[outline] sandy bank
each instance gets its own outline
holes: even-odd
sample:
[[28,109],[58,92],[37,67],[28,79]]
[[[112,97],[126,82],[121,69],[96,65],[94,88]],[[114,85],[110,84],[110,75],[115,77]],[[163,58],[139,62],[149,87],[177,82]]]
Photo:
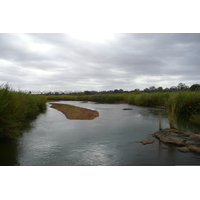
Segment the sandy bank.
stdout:
[[53,103],[51,104],[51,108],[52,108],[56,109],[62,112],[66,117],[66,118],[70,119],[87,120],[92,120],[100,115],[99,114],[97,111],[96,111],[88,109],[75,106],[71,105],[64,104]]

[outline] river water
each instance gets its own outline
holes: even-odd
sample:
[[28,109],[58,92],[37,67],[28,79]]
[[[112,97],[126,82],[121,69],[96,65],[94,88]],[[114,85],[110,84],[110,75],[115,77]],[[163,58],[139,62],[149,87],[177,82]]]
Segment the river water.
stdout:
[[[182,153],[175,149],[165,149],[166,145],[151,136],[152,134],[159,129],[159,124],[158,113],[163,111],[158,109],[148,108],[125,104],[98,104],[93,102],[83,103],[79,101],[60,101],[59,103],[74,105],[99,111],[99,116],[93,120],[69,120],[60,112],[50,107],[50,103],[48,103],[47,111],[39,115],[37,119],[33,121],[30,129],[25,131],[20,138],[10,141],[0,141],[0,165],[41,166],[152,166],[185,165],[200,165],[200,154],[194,153]],[[162,128],[169,128],[168,119],[162,114],[161,122]],[[155,140],[154,144],[143,145],[137,141],[151,139]],[[198,127],[191,127],[186,124],[185,129],[192,131],[197,131]],[[122,110],[125,108],[130,108],[133,110]]]

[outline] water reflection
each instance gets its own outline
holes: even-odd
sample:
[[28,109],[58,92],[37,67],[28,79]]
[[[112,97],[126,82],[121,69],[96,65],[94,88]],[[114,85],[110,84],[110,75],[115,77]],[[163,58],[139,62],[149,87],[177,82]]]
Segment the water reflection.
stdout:
[[197,124],[189,123],[189,117],[182,115],[180,115],[176,121],[176,127],[186,131],[190,131],[197,134],[200,133],[200,125]]
[[14,166],[19,165],[18,160],[18,145],[16,140],[11,140],[13,141],[7,140],[0,140],[0,165],[3,166]]
[[[68,166],[95,166],[99,165],[132,166],[175,165],[200,164],[200,156],[196,154],[185,154],[176,150],[162,149],[166,145],[151,137],[153,133],[159,129],[159,123],[158,116],[161,116],[162,128],[168,128],[169,126],[165,110],[140,107],[124,104],[99,104],[91,102],[85,103],[69,101],[71,102],[62,101],[59,103],[69,104],[96,110],[100,113],[99,117],[93,120],[69,120],[60,112],[48,106],[46,113],[41,114],[32,124],[33,128],[24,132],[21,138],[11,141],[0,143],[0,151],[1,165],[53,166]],[[144,145],[136,141],[151,139],[156,141],[150,145]],[[132,110],[123,110],[123,108],[132,108]]]

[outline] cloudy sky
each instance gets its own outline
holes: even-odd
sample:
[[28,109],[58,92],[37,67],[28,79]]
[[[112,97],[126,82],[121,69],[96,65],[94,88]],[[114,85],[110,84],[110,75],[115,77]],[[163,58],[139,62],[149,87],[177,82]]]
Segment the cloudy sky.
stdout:
[[138,33],[114,33],[84,33],[75,33],[65,34],[37,33],[30,34],[0,33],[0,84],[4,84],[8,82],[14,89],[27,90],[53,91],[60,90],[64,91],[105,90],[121,89],[126,90],[143,89],[151,86],[160,87],[158,86],[167,87],[176,86],[181,82],[189,86],[196,83],[200,84],[200,34],[193,33],[189,34],[182,33],[178,34],[162,33],[153,34],[147,33],[142,34]]

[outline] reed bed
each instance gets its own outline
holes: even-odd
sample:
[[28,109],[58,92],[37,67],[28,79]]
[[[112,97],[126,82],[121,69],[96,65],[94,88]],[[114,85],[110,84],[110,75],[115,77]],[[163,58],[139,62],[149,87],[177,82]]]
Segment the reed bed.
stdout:
[[0,88],[0,138],[13,138],[18,137],[21,133],[22,128],[31,120],[35,118],[38,114],[46,109],[46,102],[47,98],[44,96],[27,94],[19,91],[19,92],[14,91],[9,85],[2,85]]
[[136,92],[129,93],[109,94],[105,94],[83,95],[55,95],[47,96],[48,99],[53,100],[64,100],[87,101],[92,101],[100,103],[126,103],[139,106],[154,107],[165,107],[168,111],[168,116],[169,122],[171,127],[173,127],[175,123],[177,118],[181,115],[187,116],[189,121],[200,124],[200,91],[177,91],[175,92],[156,92],[152,93]]

